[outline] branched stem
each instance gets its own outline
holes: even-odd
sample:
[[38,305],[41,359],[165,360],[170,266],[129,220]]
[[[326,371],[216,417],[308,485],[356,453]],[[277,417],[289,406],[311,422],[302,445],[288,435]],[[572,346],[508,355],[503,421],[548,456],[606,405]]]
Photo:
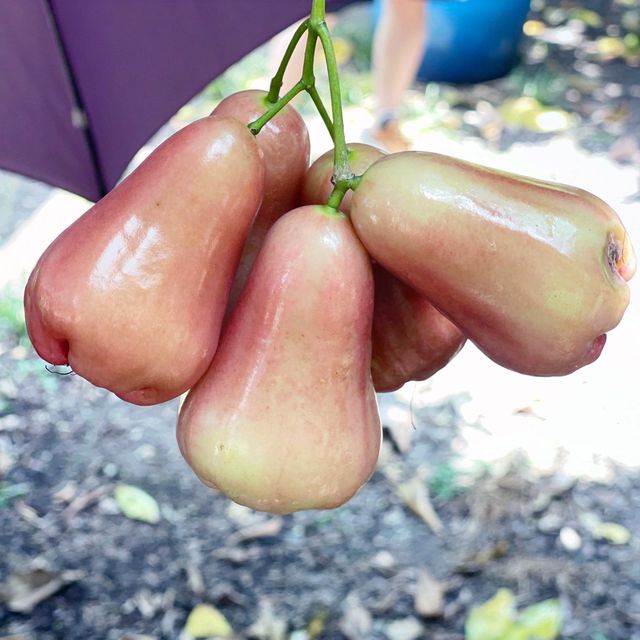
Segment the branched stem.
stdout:
[[329,80],[333,120],[334,140],[334,180],[336,184],[342,180],[351,178],[352,174],[349,168],[348,157],[348,151],[345,139],[338,66],[333,45],[329,31],[324,20],[319,26],[312,25],[317,29],[318,35],[324,50]]
[[304,90],[305,88],[303,81],[299,81],[294,87],[275,103],[261,116],[248,125],[249,130],[253,135],[257,135],[264,126],[280,111],[298,94]]
[[309,27],[309,20],[307,19],[300,24],[293,36],[287,48],[276,73],[272,79],[270,84],[270,88],[267,99],[271,103],[276,103],[280,96],[280,91],[282,87],[284,74],[295,49],[303,35],[306,33]]
[[330,116],[325,107],[315,85],[314,85],[306,89],[314,103],[333,141],[334,139],[334,126]]
[[[334,171],[332,180],[335,186],[329,200],[328,205],[338,209],[347,190],[355,188],[360,178],[354,176],[349,167],[348,154],[345,137],[338,66],[331,36],[325,20],[325,0],[312,0],[311,16],[297,28],[286,50],[278,69],[271,82],[267,100],[271,105],[263,115],[248,125],[250,131],[256,136],[263,126],[299,93],[305,91],[309,94],[332,138],[334,145]],[[284,74],[295,49],[306,31],[307,39],[302,76],[298,83],[280,99],[279,94],[282,87]],[[315,52],[318,39],[321,43],[324,52],[329,83],[331,102],[331,118],[329,115],[315,86],[314,64]]]

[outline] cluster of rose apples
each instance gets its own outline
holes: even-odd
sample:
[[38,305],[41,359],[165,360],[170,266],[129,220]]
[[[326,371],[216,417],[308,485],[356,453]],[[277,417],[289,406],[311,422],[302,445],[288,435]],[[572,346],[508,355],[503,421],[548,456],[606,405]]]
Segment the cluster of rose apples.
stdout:
[[362,177],[338,210],[325,205],[332,190],[332,155],[321,156],[309,169],[309,140],[304,121],[289,104],[254,137],[246,125],[265,112],[265,92],[249,91],[231,95],[209,116],[188,125],[159,146],[134,172],[65,231],[46,250],[31,275],[25,293],[27,328],[37,353],[53,365],[67,364],[78,374],[130,402],[149,406],[187,393],[178,420],[178,442],[184,456],[201,480],[251,508],[279,512],[338,506],[351,497],[373,472],[379,451],[380,426],[374,390],[389,391],[412,379],[425,379],[444,366],[469,338],[495,362],[519,372],[534,375],[565,375],[595,360],[602,350],[606,332],[618,324],[630,299],[626,281],[635,273],[634,254],[619,218],[604,202],[584,191],[507,174],[436,154],[412,152],[388,155],[367,145],[350,145],[350,168]]

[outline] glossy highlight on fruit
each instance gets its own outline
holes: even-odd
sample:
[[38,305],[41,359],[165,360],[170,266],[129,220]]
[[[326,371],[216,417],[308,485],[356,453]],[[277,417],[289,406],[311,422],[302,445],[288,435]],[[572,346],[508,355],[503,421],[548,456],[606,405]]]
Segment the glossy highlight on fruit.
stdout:
[[[425,380],[442,368],[460,351],[466,339],[463,334],[425,298],[400,281],[376,263],[373,267],[375,287],[375,299],[372,332],[372,376],[376,392],[392,392],[411,380]],[[311,166],[305,177],[302,194],[303,203],[326,203],[332,191],[333,151],[329,151],[318,158]],[[385,155],[381,150],[367,144],[353,143],[348,145],[350,169],[357,175],[361,175],[376,161]],[[348,191],[339,208],[349,215],[353,193]]]
[[354,196],[351,214],[357,233],[375,260],[425,297],[495,362],[521,373],[546,376],[567,374],[597,359],[604,345],[605,333],[618,324],[629,302],[628,280],[635,271],[635,257],[626,232],[615,212],[598,198],[580,189],[524,178],[433,153],[405,152],[380,159],[365,173]]
[[[256,216],[246,241],[229,297],[228,314],[235,305],[268,230],[279,217],[299,205],[302,183],[309,164],[310,142],[305,122],[292,105],[288,104],[262,128],[255,139],[263,154],[265,170],[263,202]],[[227,96],[213,111],[214,115],[233,118],[245,124],[251,123],[263,114],[270,105],[267,100],[267,92],[258,90],[245,90]]]
[[177,436],[182,454],[201,480],[239,503],[258,510],[283,513],[304,509],[333,508],[347,501],[372,474],[379,453],[381,430],[370,372],[370,336],[373,305],[373,285],[370,262],[347,217],[324,206],[304,206],[284,215],[270,230],[239,301],[227,325],[217,353],[208,371],[189,393],[180,411]]
[[60,235],[43,254],[30,277],[25,292],[25,310],[28,333],[39,356],[55,365],[68,364],[78,375],[134,404],[155,404],[176,397],[192,386],[206,370],[215,352],[229,290],[244,240],[262,199],[264,169],[260,149],[246,127],[234,120],[215,116],[203,118],[183,128],[163,143],[129,176]]

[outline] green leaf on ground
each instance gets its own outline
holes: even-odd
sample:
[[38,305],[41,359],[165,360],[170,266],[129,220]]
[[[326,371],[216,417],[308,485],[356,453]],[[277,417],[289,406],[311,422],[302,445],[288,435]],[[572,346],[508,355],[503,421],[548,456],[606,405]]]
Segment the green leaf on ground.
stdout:
[[631,533],[625,526],[612,522],[601,522],[593,526],[592,533],[595,537],[605,540],[611,544],[618,545],[623,545],[628,544],[631,538]]
[[540,602],[524,609],[518,615],[515,604],[515,595],[509,589],[500,589],[490,600],[472,609],[465,625],[465,640],[554,640],[559,636],[562,624],[562,612],[559,600],[551,599]]
[[595,45],[597,54],[600,59],[611,59],[624,56],[627,50],[627,48],[622,38],[615,36],[602,36],[596,40]]
[[233,638],[233,630],[226,618],[220,611],[211,605],[203,604],[199,604],[192,610],[187,619],[184,630],[186,634],[192,638]]
[[530,96],[522,96],[517,98],[506,100],[500,110],[502,116],[508,125],[525,129],[536,132],[548,133],[562,131],[571,127],[575,117],[563,109],[545,106],[535,98]]
[[526,632],[525,636],[526,640],[555,640],[558,636],[560,632],[562,623],[562,610],[560,601],[557,599],[549,599],[533,605],[521,611],[517,618],[516,627],[522,629]]
[[156,524],[160,519],[160,512],[159,507],[155,499],[142,489],[131,485],[121,484],[114,489],[114,497],[123,514],[128,518],[152,524]]
[[29,486],[24,483],[11,484],[7,482],[0,482],[0,508],[6,507],[13,501],[28,494],[29,490]]
[[569,17],[584,23],[586,26],[596,28],[601,27],[603,23],[602,17],[595,11],[579,7],[569,10]]
[[516,617],[515,596],[509,589],[500,589],[490,600],[472,609],[465,625],[465,640],[504,640],[506,634],[512,630]]

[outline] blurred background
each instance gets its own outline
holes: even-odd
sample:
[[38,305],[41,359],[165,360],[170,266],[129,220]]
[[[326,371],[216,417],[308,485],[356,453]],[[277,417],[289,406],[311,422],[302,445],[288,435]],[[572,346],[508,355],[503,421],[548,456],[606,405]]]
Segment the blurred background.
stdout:
[[[90,205],[82,197],[0,170],[0,584],[0,638],[4,640],[98,638],[112,640],[193,637],[292,639],[487,640],[577,638],[584,640],[640,640],[640,412],[636,377],[640,353],[638,279],[631,282],[633,302],[596,363],[566,378],[536,379],[500,369],[468,343],[458,357],[431,379],[378,397],[386,436],[377,472],[355,498],[338,510],[272,517],[237,506],[200,485],[178,454],[174,433],[176,402],[146,409],[128,405],[77,377],[50,374],[33,352],[25,332],[21,296],[26,276],[47,244]],[[440,152],[506,170],[583,187],[607,201],[622,218],[636,246],[640,250],[640,5],[638,0],[536,0],[532,2],[432,1],[429,42],[419,76],[403,102],[402,129],[415,148]],[[373,117],[370,43],[377,4],[355,2],[336,15],[333,31],[340,64],[348,141],[366,141]],[[196,118],[207,115],[224,96],[245,88],[268,88],[274,44],[266,43],[230,68],[173,116],[133,159],[134,167],[164,138]],[[295,102],[308,124],[314,158],[330,148],[330,139],[311,102],[302,97]],[[322,95],[327,95],[321,58],[316,69]]]

